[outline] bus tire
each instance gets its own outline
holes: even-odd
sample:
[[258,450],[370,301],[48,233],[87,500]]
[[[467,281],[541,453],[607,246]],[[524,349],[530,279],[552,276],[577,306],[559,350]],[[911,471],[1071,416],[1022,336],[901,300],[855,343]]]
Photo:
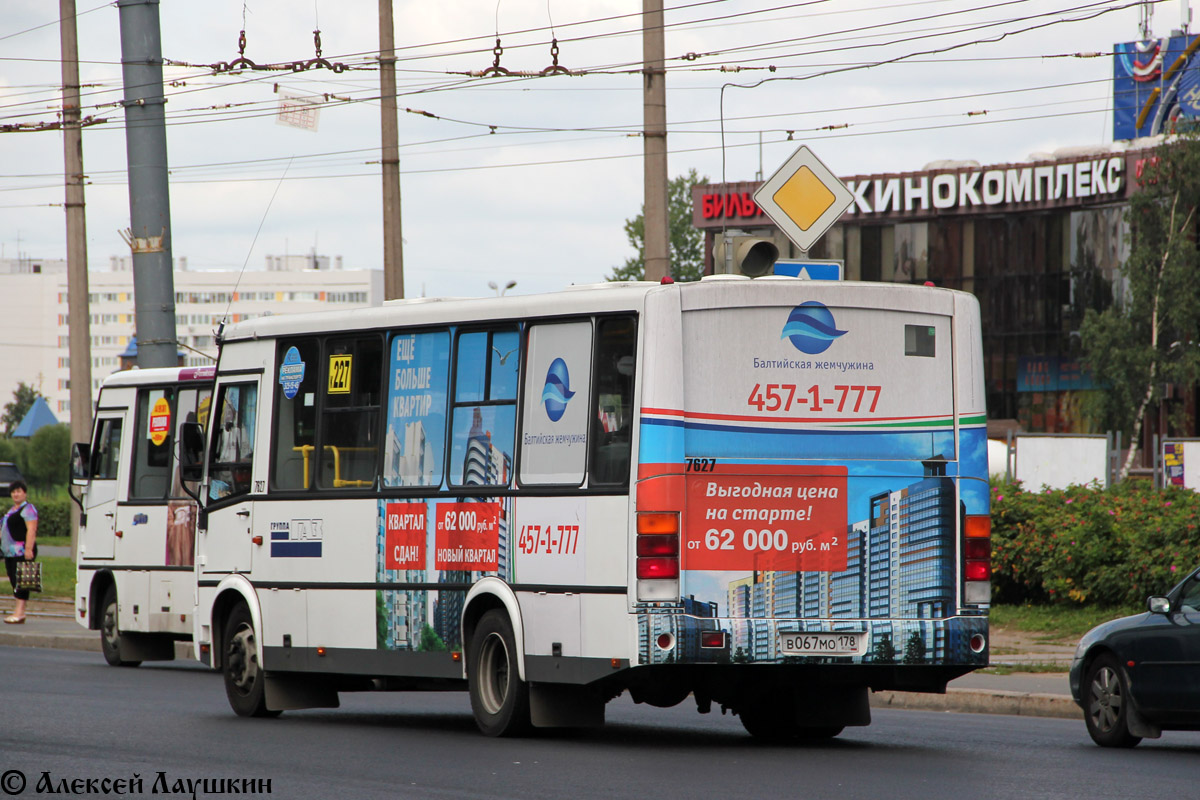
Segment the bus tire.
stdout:
[[222,651],[222,671],[227,697],[232,708],[239,716],[254,717],[278,716],[281,712],[268,709],[265,700],[265,677],[261,665],[257,636],[249,610],[244,604],[239,603],[231,611],[224,625]]
[[518,736],[528,733],[531,728],[529,690],[525,681],[520,678],[517,660],[519,656],[511,623],[505,611],[493,608],[482,616],[473,634],[468,655],[468,680],[471,705],[477,725],[482,733],[489,736]]
[[100,629],[102,652],[107,663],[112,666],[138,667],[141,661],[123,659],[121,653],[121,636],[119,628],[117,591],[114,583],[106,588],[101,605]]
[[789,703],[778,704],[760,701],[745,706],[738,710],[738,715],[746,731],[755,738],[770,741],[802,740],[817,741],[837,737],[844,729],[843,725],[819,725],[807,726],[800,724],[796,717],[795,708]]

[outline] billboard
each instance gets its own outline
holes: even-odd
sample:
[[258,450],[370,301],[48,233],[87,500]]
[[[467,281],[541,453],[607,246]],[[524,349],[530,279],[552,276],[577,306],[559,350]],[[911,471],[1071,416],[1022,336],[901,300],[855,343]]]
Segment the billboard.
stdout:
[[1126,140],[1169,132],[1173,121],[1180,116],[1200,118],[1200,61],[1195,58],[1200,39],[1193,35],[1180,35],[1114,45],[1114,140]]

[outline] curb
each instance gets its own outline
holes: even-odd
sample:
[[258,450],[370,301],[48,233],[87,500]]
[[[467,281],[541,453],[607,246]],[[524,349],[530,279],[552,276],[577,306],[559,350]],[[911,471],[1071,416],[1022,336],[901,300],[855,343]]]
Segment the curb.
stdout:
[[870,697],[870,703],[873,708],[920,710],[965,713],[979,713],[1057,718],[1083,720],[1083,711],[1068,695],[1042,694],[1002,690],[948,689],[945,694],[931,694],[891,691],[874,692]]
[[[0,646],[27,647],[101,653],[101,648],[98,631],[90,631],[85,634],[73,635],[46,633],[16,633],[0,631]],[[175,642],[175,661],[195,661],[193,650],[189,642]]]
[[85,636],[81,635],[75,636],[55,634],[27,633],[12,633],[0,631],[0,646],[33,647],[79,651],[100,651],[98,633]]

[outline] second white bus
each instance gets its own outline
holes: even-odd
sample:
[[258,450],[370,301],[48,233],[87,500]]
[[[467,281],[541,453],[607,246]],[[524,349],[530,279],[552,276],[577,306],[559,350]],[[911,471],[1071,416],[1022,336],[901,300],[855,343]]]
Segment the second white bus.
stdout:
[[76,443],[72,466],[72,482],[82,489],[76,588],[77,622],[99,632],[103,654],[110,665],[132,666],[147,660],[169,660],[175,658],[175,643],[192,639],[196,584],[194,562],[197,505],[182,482],[176,452],[177,432],[186,420],[207,424],[215,367],[128,370],[105,378],[97,402],[91,443]]

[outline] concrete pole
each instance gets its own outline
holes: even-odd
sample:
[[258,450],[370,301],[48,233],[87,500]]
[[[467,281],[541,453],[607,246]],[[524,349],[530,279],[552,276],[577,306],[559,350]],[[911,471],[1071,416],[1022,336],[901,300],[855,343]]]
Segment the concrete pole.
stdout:
[[643,0],[644,106],[644,226],[645,280],[659,281],[670,273],[668,214],[668,184],[665,86],[665,51],[662,0]]
[[126,122],[127,165],[131,216],[131,227],[128,238],[133,260],[138,366],[142,368],[172,366],[178,364],[177,355],[165,121],[158,0],[118,0]]
[[384,263],[384,299],[400,299],[404,297],[402,228],[399,155],[398,150],[398,119],[392,0],[379,0],[380,77],[381,95],[382,168]]
[[[75,0],[60,0],[60,43],[62,63],[63,107],[62,115],[64,138],[65,206],[67,240],[69,337],[70,423],[72,442],[90,441],[92,416],[90,324],[87,260],[84,180],[82,145],[78,49]],[[72,554],[77,553],[78,515],[70,514]]]

